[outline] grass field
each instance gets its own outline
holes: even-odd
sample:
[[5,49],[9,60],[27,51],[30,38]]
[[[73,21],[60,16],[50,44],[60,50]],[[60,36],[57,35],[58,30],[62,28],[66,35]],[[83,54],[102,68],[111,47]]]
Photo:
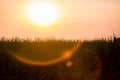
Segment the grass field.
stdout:
[[58,63],[52,64],[54,65],[42,66],[28,65],[26,62],[26,64],[22,62],[11,56],[11,54],[19,56],[27,60],[36,62],[40,63],[42,62],[44,63],[56,60],[62,57],[63,54],[68,51],[72,51],[80,41],[78,40],[57,40],[53,39],[41,40],[42,39],[35,40],[31,40],[27,39],[25,40],[17,38],[14,39],[9,40],[5,39],[1,39],[0,42],[0,80],[120,80],[120,40],[119,38],[109,39],[110,40],[105,39],[88,41],[82,41],[81,43],[82,45],[76,49],[76,50],[72,56],[72,57]]

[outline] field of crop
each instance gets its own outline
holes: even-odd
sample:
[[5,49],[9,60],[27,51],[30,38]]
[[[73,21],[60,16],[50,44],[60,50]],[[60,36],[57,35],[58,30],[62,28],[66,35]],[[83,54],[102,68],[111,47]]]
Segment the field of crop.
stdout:
[[[17,38],[9,40],[5,39],[1,39],[0,42],[0,80],[120,80],[120,38],[116,38],[107,40],[103,39],[99,40],[86,41],[72,40],[57,40],[53,39],[41,40],[42,39],[36,40],[31,40],[27,39],[25,40]],[[74,50],[75,49],[71,57],[64,60],[59,61],[51,65],[42,66],[42,65],[31,65],[12,56],[16,55],[22,58],[31,62],[45,63],[54,61],[62,58],[63,55],[67,52]],[[76,48],[77,44],[81,44],[80,46]],[[69,56],[70,55],[66,56],[69,57]]]

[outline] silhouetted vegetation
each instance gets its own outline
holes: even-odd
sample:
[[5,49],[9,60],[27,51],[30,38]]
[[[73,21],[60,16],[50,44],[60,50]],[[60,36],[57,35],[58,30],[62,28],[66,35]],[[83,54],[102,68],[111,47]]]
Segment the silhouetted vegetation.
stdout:
[[[82,45],[72,57],[71,59],[64,61],[61,63],[50,66],[40,67],[36,66],[32,66],[25,64],[22,63],[10,56],[9,53],[13,53],[17,55],[22,56],[33,61],[38,61],[40,62],[52,60],[59,58],[65,50],[72,50],[75,46],[75,45],[79,43],[79,40],[72,40],[74,41],[68,40],[62,40],[48,39],[44,40],[38,39],[34,40],[14,38],[10,40],[3,38],[0,41],[0,80],[120,80],[120,39],[114,37],[113,41],[112,39],[106,40],[106,39],[87,41],[83,41]],[[68,65],[71,63],[71,66]]]

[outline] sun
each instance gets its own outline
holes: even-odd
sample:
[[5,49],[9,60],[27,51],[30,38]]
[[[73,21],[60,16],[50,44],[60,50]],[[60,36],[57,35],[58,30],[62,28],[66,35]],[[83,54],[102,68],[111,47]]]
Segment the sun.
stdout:
[[61,16],[62,15],[60,10],[58,6],[57,5],[50,2],[46,2],[44,1],[42,2],[33,2],[28,5],[27,6],[27,17],[30,21],[31,22],[38,25],[45,26],[49,26],[55,23],[56,21],[57,23],[57,21]]

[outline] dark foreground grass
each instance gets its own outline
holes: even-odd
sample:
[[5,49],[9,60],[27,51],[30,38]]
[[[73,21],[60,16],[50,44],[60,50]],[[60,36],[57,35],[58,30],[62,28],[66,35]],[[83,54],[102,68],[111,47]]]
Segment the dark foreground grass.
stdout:
[[99,40],[87,41],[83,41],[81,46],[70,59],[67,60],[60,63],[49,66],[32,66],[23,63],[15,59],[8,54],[11,52],[20,56],[25,56],[23,57],[32,60],[30,61],[35,61],[42,62],[56,59],[60,57],[63,51],[64,52],[66,50],[72,50],[74,47],[79,41],[75,41],[55,40],[38,40],[34,41],[26,40],[15,39],[11,40],[2,39],[0,42],[0,80],[120,80],[120,39],[116,38],[113,39],[115,40]]

